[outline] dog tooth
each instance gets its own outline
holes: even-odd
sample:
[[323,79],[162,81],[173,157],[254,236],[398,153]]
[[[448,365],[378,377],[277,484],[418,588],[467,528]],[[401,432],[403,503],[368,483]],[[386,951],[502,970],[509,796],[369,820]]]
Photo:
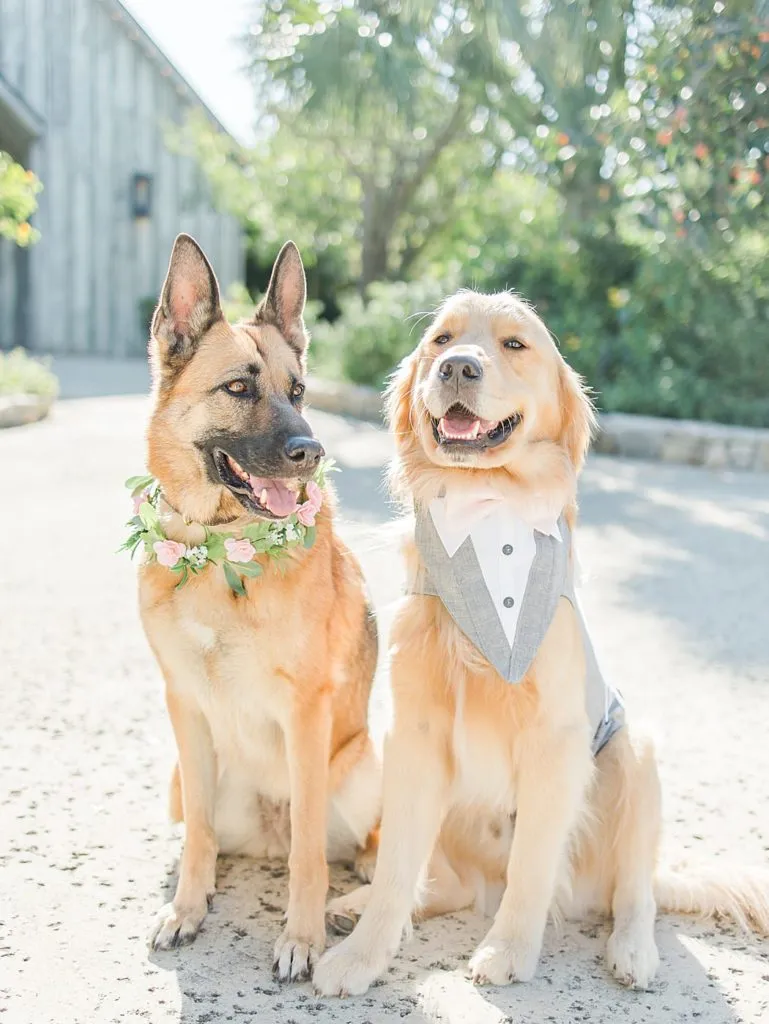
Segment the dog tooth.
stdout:
[[260,495],[259,500],[262,505],[266,505],[267,501],[268,493],[267,488],[263,488],[263,489]]

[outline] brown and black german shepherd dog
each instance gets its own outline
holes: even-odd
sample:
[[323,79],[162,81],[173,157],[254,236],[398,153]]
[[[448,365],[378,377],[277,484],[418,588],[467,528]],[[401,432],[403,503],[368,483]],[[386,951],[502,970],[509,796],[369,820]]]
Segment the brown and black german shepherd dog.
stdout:
[[[172,819],[185,822],[186,835],[175,897],[158,914],[149,942],[154,949],[165,949],[194,939],[214,893],[217,854],[288,855],[290,877],[286,925],[275,946],[274,971],[281,980],[306,978],[325,943],[324,906],[328,883],[327,858],[371,860],[380,799],[380,767],[367,730],[367,709],[376,659],[376,629],[358,563],[334,532],[334,495],[325,487],[313,546],[293,545],[279,568],[262,555],[263,575],[244,579],[245,596],[234,594],[218,565],[208,565],[176,590],[180,575],[151,559],[140,570],[140,606],[144,628],[165,680],[167,704],[179,752],[169,795]],[[260,520],[279,520],[296,507],[295,497],[313,475],[324,452],[302,414],[307,336],[303,321],[306,286],[301,256],[292,241],[285,244],[276,261],[267,293],[251,321],[230,325],[222,314],[216,277],[202,250],[190,236],[178,236],[153,324],[150,348],[154,386],[154,408],[148,430],[148,469],[162,487],[158,509],[166,538],[189,546],[201,544],[206,529],[231,532]]]

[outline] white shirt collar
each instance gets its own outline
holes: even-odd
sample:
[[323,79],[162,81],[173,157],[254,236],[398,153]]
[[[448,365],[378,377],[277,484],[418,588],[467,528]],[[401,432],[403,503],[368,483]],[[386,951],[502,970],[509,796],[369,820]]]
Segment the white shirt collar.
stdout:
[[464,541],[480,523],[494,513],[502,511],[523,521],[532,529],[563,542],[556,517],[551,515],[532,517],[531,512],[505,496],[489,481],[472,488],[447,486],[443,495],[430,502],[429,508],[431,517],[447,554],[452,557]]

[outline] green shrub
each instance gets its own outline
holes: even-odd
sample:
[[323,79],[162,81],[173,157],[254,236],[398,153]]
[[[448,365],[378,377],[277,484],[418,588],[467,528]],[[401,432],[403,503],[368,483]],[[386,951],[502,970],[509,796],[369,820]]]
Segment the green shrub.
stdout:
[[601,382],[604,408],[680,418],[707,419],[750,426],[769,426],[769,285],[765,269],[769,260],[769,241],[757,235],[744,234],[730,247],[721,251],[718,258],[703,256],[696,260],[690,249],[669,249],[643,259],[630,291],[611,375]]
[[312,369],[321,374],[348,379],[356,383],[381,387],[401,358],[415,347],[421,334],[423,321],[454,288],[429,279],[411,282],[382,282],[371,285],[367,303],[357,293],[340,297],[341,315],[332,323],[318,319],[311,328],[310,360]]
[[[695,264],[688,250],[635,254],[635,263],[625,255],[598,274],[592,261],[575,253],[559,256],[557,246],[537,265],[521,260],[505,268],[505,280],[535,304],[570,364],[588,380],[600,409],[675,418],[705,419],[750,426],[769,426],[769,288],[763,268],[769,260],[764,239],[745,240],[718,261]],[[333,324],[320,320],[312,326],[311,367],[320,374],[380,387],[401,358],[416,345],[423,326],[420,314],[432,312],[455,286],[429,281],[373,285],[368,305],[356,294],[340,298],[341,315]],[[479,284],[484,291],[500,287],[498,279]]]
[[58,380],[45,362],[31,357],[20,347],[6,353],[0,352],[0,394],[31,394],[53,399],[57,396],[59,388]]

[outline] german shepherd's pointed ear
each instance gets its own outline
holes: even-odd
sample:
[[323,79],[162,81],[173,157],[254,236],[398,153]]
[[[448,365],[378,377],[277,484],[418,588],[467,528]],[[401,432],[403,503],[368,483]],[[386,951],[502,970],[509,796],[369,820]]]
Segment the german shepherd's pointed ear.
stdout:
[[267,291],[254,316],[254,322],[271,324],[277,328],[300,357],[304,356],[309,340],[304,326],[303,315],[306,298],[306,278],[300,253],[295,243],[289,240],[282,247],[275,261]]
[[195,240],[187,234],[179,234],[174,243],[167,274],[152,324],[152,332],[161,366],[175,370],[180,368],[193,354],[199,341],[212,324],[222,317],[218,284],[212,268],[203,251]]

